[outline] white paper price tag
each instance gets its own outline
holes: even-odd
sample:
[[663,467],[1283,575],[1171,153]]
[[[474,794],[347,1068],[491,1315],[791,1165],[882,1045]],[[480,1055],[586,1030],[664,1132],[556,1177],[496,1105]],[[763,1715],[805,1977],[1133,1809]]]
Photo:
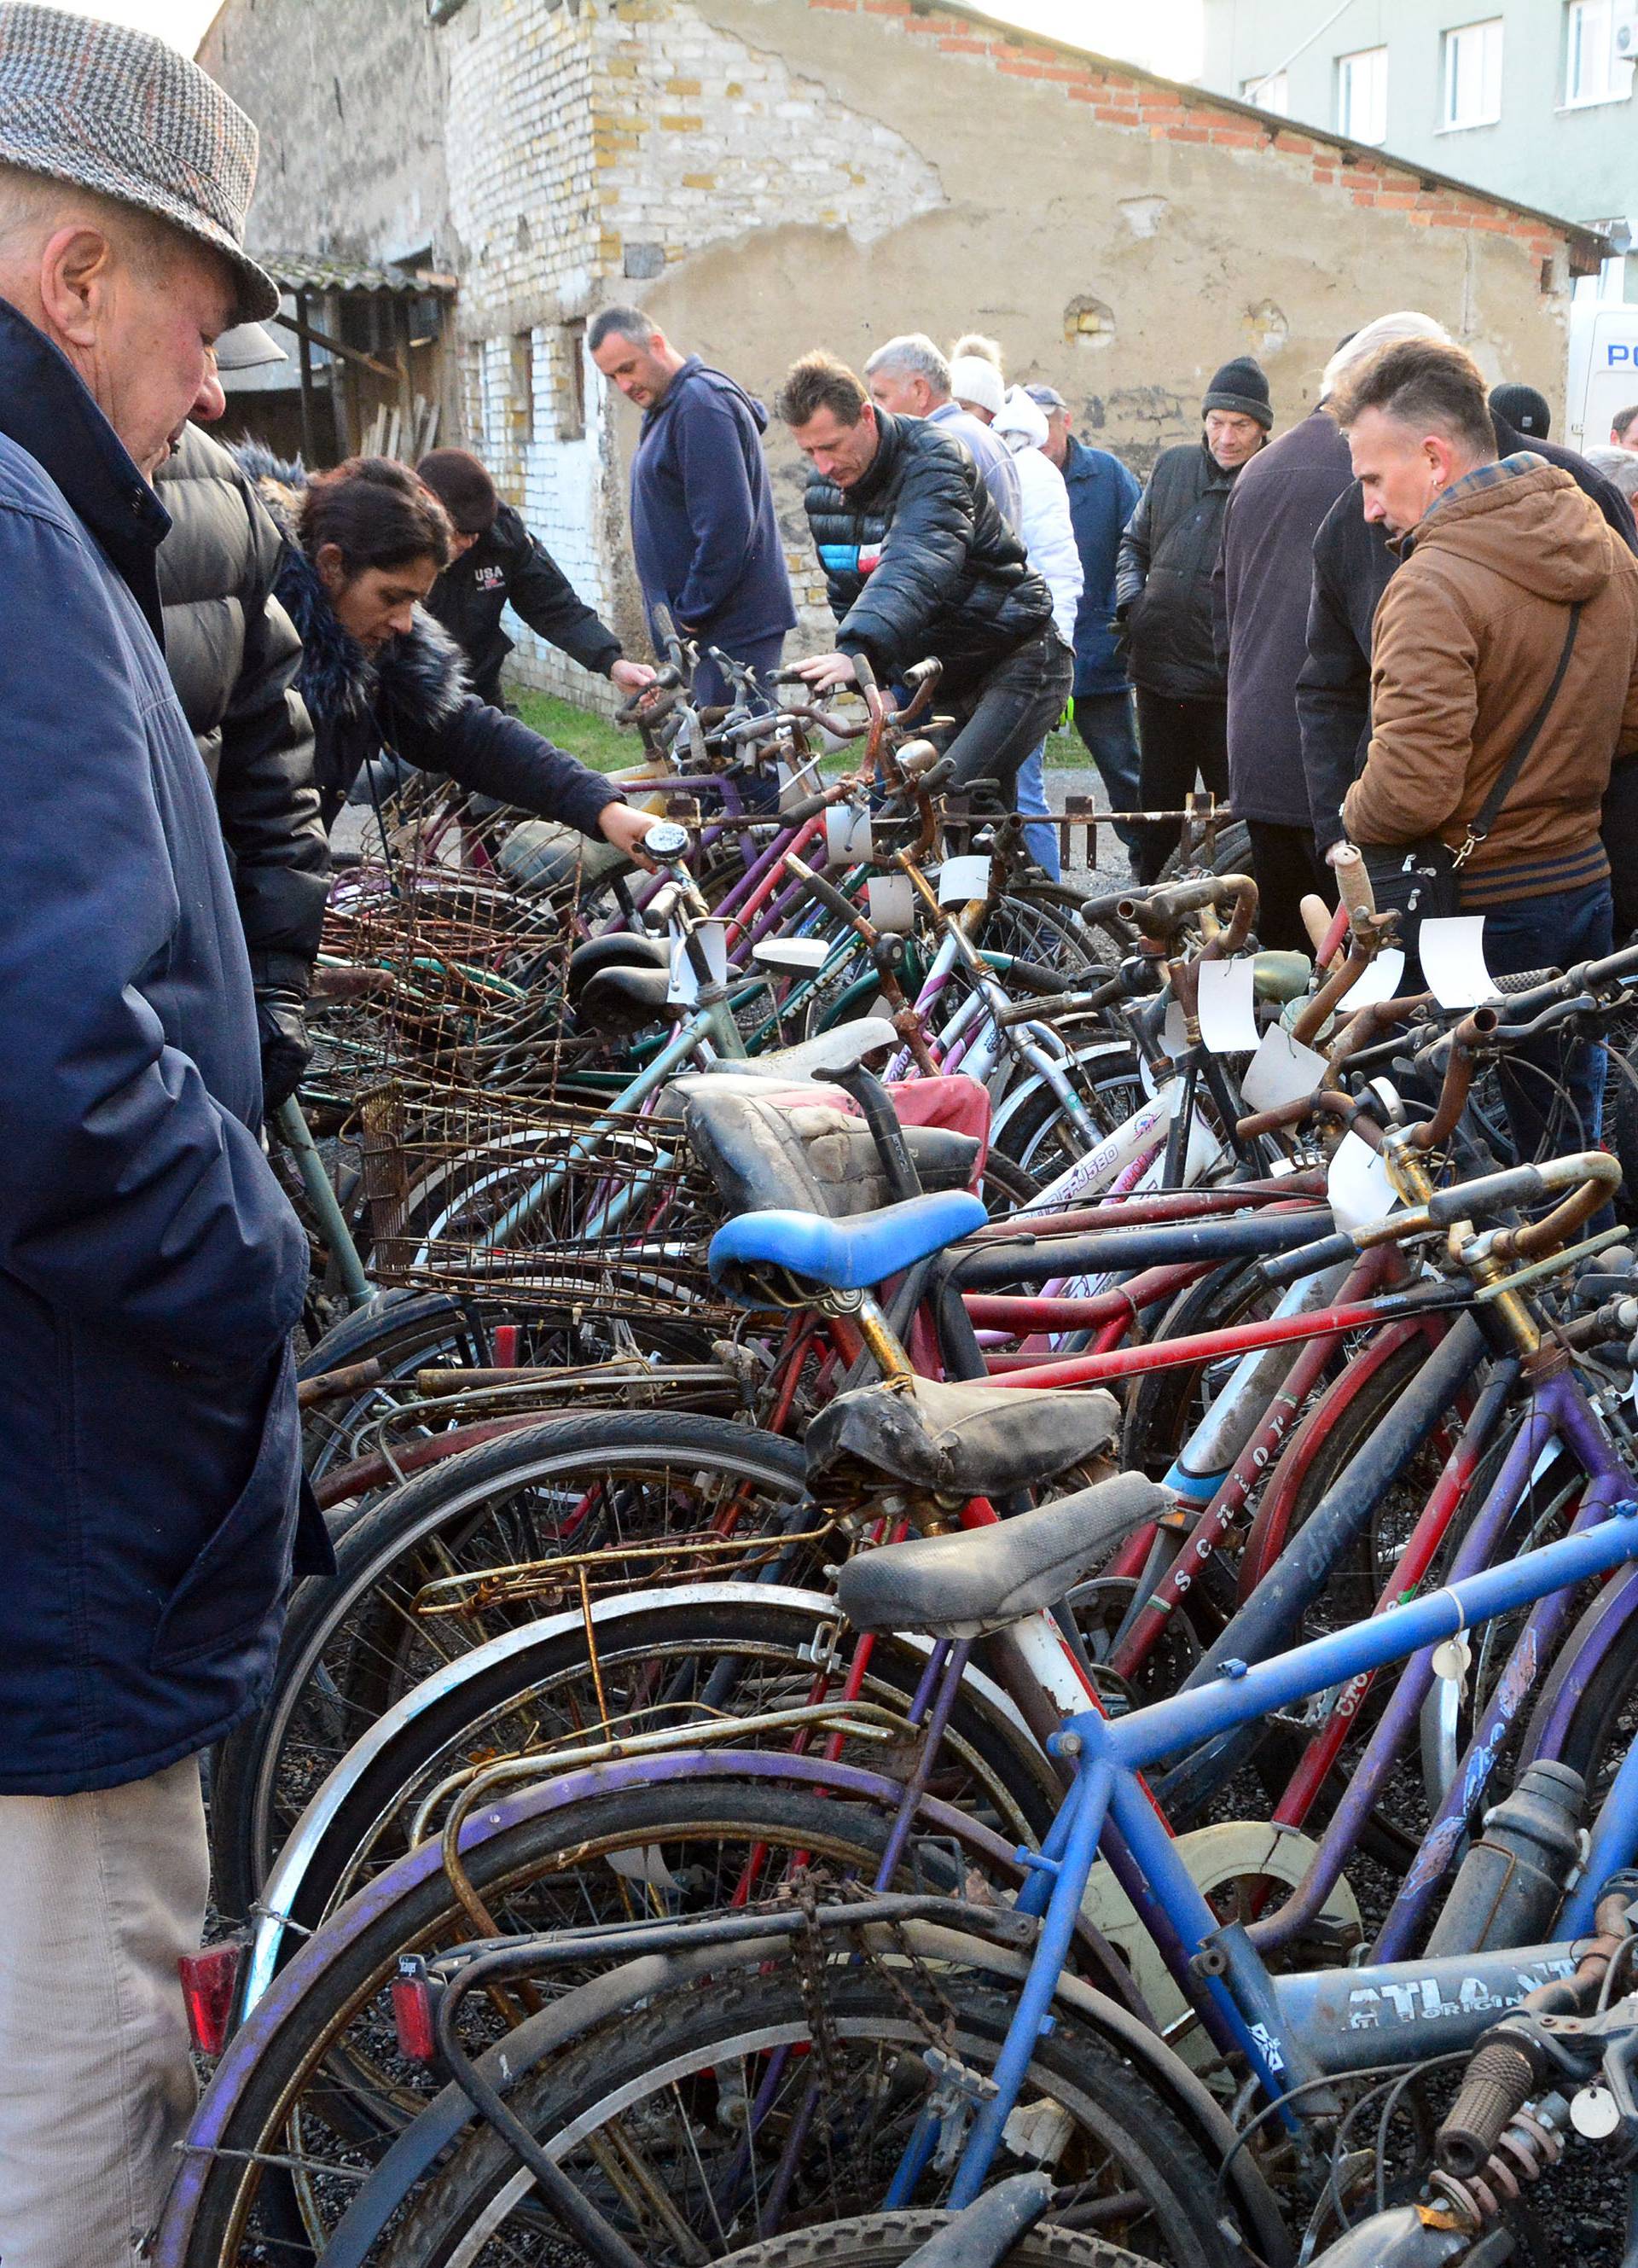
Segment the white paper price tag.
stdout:
[[940,905],[962,905],[988,897],[991,862],[987,854],[973,854],[946,859],[940,870],[937,893]]
[[760,941],[753,946],[753,958],[760,967],[787,974],[815,973],[824,966],[833,948],[822,939],[776,938]]
[[823,784],[819,770],[819,760],[815,757],[795,768],[782,760],[776,766],[776,774],[779,784],[778,807],[781,812],[786,812],[819,792]]
[[866,882],[867,916],[876,931],[885,933],[909,934],[913,929],[915,897],[914,887],[908,876],[903,873],[870,877]]
[[[672,941],[668,1005],[687,1008],[693,1008],[698,1001],[701,983],[686,939],[679,934]],[[728,961],[726,924],[717,920],[697,924],[693,936],[696,947],[701,947],[713,981],[720,985],[726,983]]]
[[1220,1055],[1256,1049],[1259,1039],[1253,1005],[1254,968],[1250,955],[1230,960],[1201,961],[1198,967],[1198,1013],[1202,1041],[1213,1054]]
[[1343,1022],[1358,1009],[1397,997],[1407,960],[1403,949],[1393,947],[1378,952],[1354,985],[1344,994],[1336,1012],[1339,1022]]
[[826,813],[826,836],[828,863],[834,867],[869,861],[873,854],[873,840],[870,811],[847,804],[830,805]]
[[1339,1229],[1351,1230],[1386,1217],[1399,1204],[1383,1158],[1355,1133],[1350,1130],[1331,1158],[1327,1175],[1327,1199]]
[[1322,1083],[1326,1066],[1325,1057],[1296,1042],[1277,1025],[1267,1030],[1240,1082],[1242,1098],[1252,1111],[1267,1111],[1311,1094]]
[[1497,988],[1486,962],[1483,947],[1483,915],[1425,920],[1421,926],[1418,945],[1425,981],[1442,1006],[1451,1009],[1468,1008],[1496,997]]
[[1184,1013],[1180,1004],[1173,1000],[1167,1006],[1160,1035],[1161,1045],[1165,1053],[1175,1059],[1186,1053],[1189,1046]]

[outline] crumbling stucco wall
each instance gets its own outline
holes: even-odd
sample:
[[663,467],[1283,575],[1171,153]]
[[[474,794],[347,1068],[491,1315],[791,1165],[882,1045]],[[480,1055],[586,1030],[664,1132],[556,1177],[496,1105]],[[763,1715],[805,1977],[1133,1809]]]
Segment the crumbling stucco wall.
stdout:
[[253,249],[290,253],[325,252],[366,262],[389,260],[432,246],[435,265],[452,264],[455,249],[448,232],[443,49],[427,21],[423,0],[227,0],[202,41],[198,61],[257,122],[261,155],[247,236]]
[[[856,116],[861,139],[885,121],[937,172],[944,192],[862,242],[855,232],[786,207],[783,218],[670,264],[643,302],[679,341],[722,360],[746,385],[769,394],[794,354],[820,343],[857,363],[894,329],[922,327],[944,344],[967,328],[995,334],[1007,351],[1010,377],[1053,382],[1073,404],[1080,433],[1145,473],[1158,449],[1197,434],[1199,395],[1222,360],[1253,350],[1268,372],[1281,428],[1313,406],[1318,373],[1341,335],[1388,307],[1426,306],[1468,344],[1489,376],[1522,379],[1561,401],[1568,269],[1562,239],[1480,198],[1428,190],[1370,162],[1342,166],[1334,149],[1298,133],[1267,130],[1219,106],[1186,107],[1181,93],[1113,70],[1105,75],[950,16],[920,15],[893,0],[663,0],[782,60]],[[803,468],[782,433],[769,438],[788,546],[808,559],[803,599],[818,596],[799,505]],[[803,627],[817,637],[828,618],[816,610]],[[701,131],[697,158],[709,165],[712,136]],[[632,428],[616,413],[622,446]]]

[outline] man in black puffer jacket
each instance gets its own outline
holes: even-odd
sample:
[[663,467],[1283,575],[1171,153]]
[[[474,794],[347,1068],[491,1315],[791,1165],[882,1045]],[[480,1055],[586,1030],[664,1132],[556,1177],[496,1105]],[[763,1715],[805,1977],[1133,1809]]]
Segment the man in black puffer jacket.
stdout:
[[313,782],[313,734],[296,684],[302,657],[300,640],[273,590],[283,540],[232,457],[195,424],[188,423],[157,478],[157,490],[173,523],[158,553],[167,666],[214,788],[254,984],[266,1107],[270,1113],[296,1089],[312,1052],[304,1016],[328,890],[330,858]]
[[855,681],[855,656],[863,656],[884,682],[928,657],[942,663],[938,704],[954,711],[958,725],[949,746],[957,792],[982,778],[997,781],[1004,808],[1012,808],[1017,766],[1061,716],[1073,681],[1073,656],[1053,626],[1051,593],[1003,519],[966,445],[934,423],[896,416],[873,406],[857,376],[830,355],[814,352],[792,365],[775,406],[812,466],[804,500],[839,630],[835,651],[797,666],[816,692]]
[[[1140,744],[1140,792],[1147,809],[1180,809],[1199,779],[1219,799],[1228,795],[1227,674],[1215,641],[1213,586],[1229,496],[1239,471],[1266,443],[1274,419],[1267,379],[1254,359],[1241,357],[1220,368],[1202,400],[1202,439],[1162,452],[1120,541],[1116,567],[1116,619],[1128,635],[1128,670],[1135,689]],[[1145,824],[1133,857],[1140,880],[1153,882],[1180,837],[1179,821]]]

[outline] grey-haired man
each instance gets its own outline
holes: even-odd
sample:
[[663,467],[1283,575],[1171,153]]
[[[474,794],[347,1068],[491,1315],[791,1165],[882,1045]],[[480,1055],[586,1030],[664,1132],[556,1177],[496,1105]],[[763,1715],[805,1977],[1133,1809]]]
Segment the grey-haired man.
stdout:
[[250,970],[208,778],[165,667],[156,554],[169,522],[150,484],[192,411],[213,403],[212,342],[232,323],[272,313],[277,291],[241,250],[255,158],[254,129],[199,70],[158,40],[19,0],[0,4],[0,1115],[9,1150],[0,1191],[0,1359],[6,1582],[0,1593],[0,2255],[8,2268],[129,2268],[158,2213],[194,2088],[175,1962],[200,1940],[208,1879],[197,1756],[258,1705],[269,1675],[301,1514],[299,1438],[289,1343],[306,1281],[306,1242],[262,1155],[257,1034]]

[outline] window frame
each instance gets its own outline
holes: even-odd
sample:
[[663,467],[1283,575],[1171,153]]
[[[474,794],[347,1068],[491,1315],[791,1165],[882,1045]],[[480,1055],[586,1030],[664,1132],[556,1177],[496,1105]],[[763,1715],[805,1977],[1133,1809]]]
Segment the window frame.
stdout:
[[[1385,41],[1335,56],[1337,130],[1347,137],[1373,147],[1384,147],[1387,139],[1387,90],[1389,47]],[[1345,116],[1348,106],[1345,97],[1355,74],[1352,68],[1368,61],[1376,65],[1377,93],[1380,109],[1380,130],[1373,134],[1362,133]]]
[[[1442,34],[1441,67],[1441,133],[1468,131],[1499,123],[1502,118],[1505,52],[1503,16],[1497,15],[1445,28]],[[1496,40],[1495,108],[1477,115],[1459,117],[1453,114],[1452,98],[1457,87],[1456,65],[1461,42],[1473,33],[1493,33]],[[1481,81],[1488,76],[1487,61],[1481,63]]]
[[[1614,28],[1612,0],[1565,0],[1562,61],[1562,98],[1560,107],[1564,110],[1590,109],[1632,99],[1635,75],[1633,63],[1613,62],[1612,55]],[[1578,25],[1595,10],[1604,19],[1603,37],[1605,51],[1604,92],[1592,94],[1576,93],[1572,82],[1572,59]],[[1623,71],[1626,75],[1624,85],[1615,83]]]

